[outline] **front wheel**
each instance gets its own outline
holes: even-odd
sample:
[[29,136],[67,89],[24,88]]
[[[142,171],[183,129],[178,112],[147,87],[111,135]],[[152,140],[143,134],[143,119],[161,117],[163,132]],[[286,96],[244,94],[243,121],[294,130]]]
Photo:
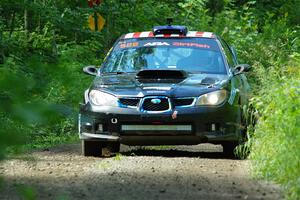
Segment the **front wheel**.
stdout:
[[223,148],[223,152],[226,157],[233,158],[237,158],[237,155],[235,153],[235,149],[238,145],[238,142],[227,142],[222,144]]
[[82,140],[82,154],[85,156],[104,157],[109,157],[120,151],[120,143],[116,142],[110,142],[94,141]]

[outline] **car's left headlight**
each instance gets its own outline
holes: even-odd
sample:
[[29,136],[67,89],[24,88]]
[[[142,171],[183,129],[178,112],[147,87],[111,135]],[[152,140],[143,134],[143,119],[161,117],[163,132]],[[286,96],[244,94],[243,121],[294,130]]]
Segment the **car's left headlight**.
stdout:
[[222,104],[226,99],[227,97],[227,91],[223,89],[221,90],[219,90],[212,92],[201,95],[198,99],[196,103],[196,105],[204,106],[208,105],[209,106],[213,106]]
[[89,94],[89,98],[92,103],[93,104],[99,106],[118,106],[118,99],[114,96],[110,94],[97,90],[91,90]]

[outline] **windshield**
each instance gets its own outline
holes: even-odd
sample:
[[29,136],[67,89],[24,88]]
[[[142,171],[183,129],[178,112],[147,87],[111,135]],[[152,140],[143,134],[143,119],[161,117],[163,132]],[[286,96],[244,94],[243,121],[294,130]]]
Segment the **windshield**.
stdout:
[[212,73],[225,74],[226,71],[220,51],[216,41],[211,39],[199,38],[188,38],[180,39],[182,38],[166,39],[134,39],[121,41],[116,45],[103,66],[102,72],[107,73],[126,72],[124,73],[137,72],[146,69],[161,69],[184,70],[193,73]]

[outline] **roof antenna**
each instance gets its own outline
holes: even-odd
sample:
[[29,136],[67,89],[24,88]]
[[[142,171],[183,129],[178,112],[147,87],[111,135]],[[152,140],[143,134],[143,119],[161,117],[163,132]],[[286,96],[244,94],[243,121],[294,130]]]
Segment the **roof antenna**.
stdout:
[[167,18],[167,22],[168,26],[171,26],[173,22],[173,18]]

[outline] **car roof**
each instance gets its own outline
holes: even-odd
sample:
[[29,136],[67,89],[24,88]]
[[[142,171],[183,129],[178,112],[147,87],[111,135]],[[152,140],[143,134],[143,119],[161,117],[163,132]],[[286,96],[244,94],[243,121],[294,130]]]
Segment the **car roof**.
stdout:
[[177,38],[191,38],[189,37],[198,38],[216,38],[216,36],[214,33],[210,32],[189,31],[188,31],[186,35],[180,34],[165,34],[153,35],[155,34],[151,31],[147,31],[145,32],[137,32],[129,33],[122,35],[120,39],[127,39],[146,38],[168,38],[172,37]]

